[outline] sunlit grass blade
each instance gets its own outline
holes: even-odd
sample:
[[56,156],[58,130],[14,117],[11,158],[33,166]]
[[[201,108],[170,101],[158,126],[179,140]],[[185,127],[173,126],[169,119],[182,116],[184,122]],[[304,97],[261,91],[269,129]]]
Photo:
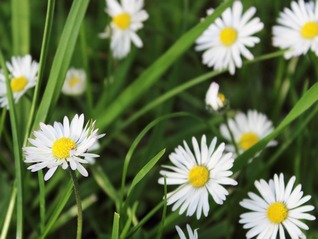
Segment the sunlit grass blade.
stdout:
[[13,213],[16,201],[17,193],[17,188],[15,184],[13,187],[13,188],[10,201],[8,207],[6,214],[5,219],[1,232],[0,239],[6,239],[7,237],[8,230],[9,228]]
[[39,123],[45,121],[51,108],[55,105],[57,101],[62,87],[64,82],[64,78],[70,62],[75,46],[79,33],[80,28],[88,6],[89,0],[79,0],[73,2],[72,6],[70,11],[61,36],[59,43],[52,65],[48,81],[37,112],[34,123],[35,129]]
[[223,11],[234,2],[230,0],[222,4],[209,16],[203,21],[187,32],[179,39],[154,63],[148,68],[129,86],[128,86],[106,110],[106,111],[98,115],[96,121],[98,122],[99,128],[103,129],[111,123],[126,110],[127,107],[132,104],[154,84],[166,71],[176,60],[179,57],[187,50],[200,35],[217,17],[221,15]]
[[112,234],[111,239],[118,239],[119,237],[119,220],[120,216],[119,214],[115,212],[114,215],[113,221]]
[[12,28],[13,50],[13,54],[16,55],[24,55],[29,53],[30,45],[30,11],[29,0],[11,0],[12,20]]

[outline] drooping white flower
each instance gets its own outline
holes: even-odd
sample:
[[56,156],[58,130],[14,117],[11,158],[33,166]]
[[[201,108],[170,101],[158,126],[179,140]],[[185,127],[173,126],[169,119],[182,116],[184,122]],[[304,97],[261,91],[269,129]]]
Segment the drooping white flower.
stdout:
[[305,55],[311,49],[318,57],[318,6],[316,2],[312,1],[306,2],[302,0],[297,1],[299,2],[293,1],[291,3],[291,8],[284,8],[284,11],[280,13],[279,17],[277,21],[279,25],[273,26],[273,45],[282,49],[287,50],[284,54],[285,58],[289,59],[296,56]]
[[25,159],[25,163],[35,163],[27,168],[33,172],[46,168],[49,169],[45,175],[44,179],[47,180],[51,177],[60,165],[64,170],[69,167],[73,170],[78,170],[84,177],[88,176],[88,172],[82,165],[90,162],[94,158],[99,157],[99,155],[87,152],[95,144],[97,140],[106,134],[97,134],[98,129],[94,129],[95,121],[91,124],[87,123],[84,128],[84,114],[79,115],[81,116],[75,115],[70,123],[68,117],[64,116],[63,124],[55,121],[53,126],[40,123],[40,130],[33,132],[35,139],[29,138],[29,141],[33,146],[24,147]]
[[237,183],[234,179],[230,178],[232,171],[230,171],[233,165],[234,160],[231,153],[224,154],[225,145],[223,143],[216,147],[217,140],[216,136],[208,146],[206,142],[206,136],[203,134],[201,141],[201,150],[196,139],[193,136],[192,141],[194,152],[193,154],[186,142],[184,140],[184,147],[180,146],[177,147],[174,152],[169,155],[170,160],[174,166],[164,165],[163,167],[169,170],[161,170],[160,173],[163,177],[159,179],[159,184],[164,184],[165,180],[164,177],[166,177],[166,185],[179,185],[179,187],[173,191],[167,194],[167,201],[168,205],[174,204],[172,210],[174,211],[180,208],[179,213],[182,214],[186,211],[187,216],[192,216],[195,212],[198,219],[200,218],[202,213],[207,217],[209,210],[209,193],[217,204],[222,204],[228,194],[228,192],[223,185],[236,185]]
[[[192,230],[189,224],[186,225],[187,229],[187,230],[189,237],[188,239],[198,239],[198,234],[197,230],[199,229]],[[187,238],[184,233],[179,226],[175,226],[176,229],[180,238],[181,239],[187,239]]]
[[211,109],[215,111],[218,111],[222,109],[226,106],[226,101],[225,96],[221,93],[219,93],[219,86],[216,82],[212,82],[206,94],[205,102],[208,109]]
[[[235,1],[232,7],[225,10],[220,17],[215,20],[215,22],[210,25],[196,41],[196,45],[195,49],[198,51],[204,51],[202,58],[203,63],[209,67],[213,66],[215,70],[221,70],[229,68],[230,75],[235,73],[235,68],[242,68],[242,62],[241,55],[250,60],[254,58],[251,52],[246,47],[254,47],[256,43],[260,42],[259,38],[252,35],[263,29],[264,25],[258,17],[252,18],[256,12],[255,6],[250,8],[243,14],[243,7],[241,1]],[[208,15],[212,14],[213,10],[209,9],[207,12]]]
[[314,210],[314,206],[308,205],[302,205],[310,200],[311,196],[303,196],[303,192],[301,190],[301,185],[298,185],[294,188],[296,177],[294,176],[290,179],[286,186],[284,182],[284,175],[280,174],[279,176],[275,174],[273,179],[269,180],[268,184],[265,180],[256,181],[255,185],[261,196],[251,192],[248,193],[249,198],[240,202],[241,206],[252,211],[247,213],[243,213],[239,222],[242,224],[244,229],[249,229],[246,235],[247,238],[252,238],[254,237],[268,239],[277,239],[275,238],[286,239],[284,230],[286,229],[291,238],[295,239],[302,238],[306,238],[301,230],[309,230],[308,226],[301,220],[315,220],[315,217],[306,212]]
[[67,95],[74,95],[72,96],[80,95],[85,91],[86,85],[86,74],[84,70],[80,69],[70,68],[67,72],[66,76],[62,89],[62,93],[66,94]]
[[[35,86],[37,79],[38,68],[38,64],[36,61],[32,61],[31,55],[27,55],[23,57],[12,57],[11,62],[6,63],[8,70],[10,85],[15,103],[17,103],[21,97],[29,89]],[[8,101],[6,85],[5,77],[2,71],[0,73],[0,106],[9,108]]]
[[106,27],[105,32],[100,34],[100,37],[105,38],[111,38],[111,45],[112,53],[114,58],[121,59],[127,56],[131,49],[131,41],[136,47],[141,48],[143,45],[142,41],[136,32],[142,28],[143,28],[143,22],[148,19],[148,13],[142,9],[144,4],[144,0],[121,0],[121,4],[115,0],[106,0],[106,6],[107,4],[106,12],[112,19],[110,25]]
[[[240,153],[244,152],[273,131],[274,129],[272,122],[269,120],[265,114],[257,112],[256,110],[249,110],[246,115],[242,112],[237,113],[234,119],[229,119],[227,123],[229,125],[223,124],[220,127],[220,131],[223,137],[227,139],[230,142],[232,142],[231,135],[228,128],[229,127],[233,136],[238,149]],[[235,153],[235,146],[230,144],[225,147],[229,151]],[[278,143],[273,140],[268,143],[267,147],[274,146]]]

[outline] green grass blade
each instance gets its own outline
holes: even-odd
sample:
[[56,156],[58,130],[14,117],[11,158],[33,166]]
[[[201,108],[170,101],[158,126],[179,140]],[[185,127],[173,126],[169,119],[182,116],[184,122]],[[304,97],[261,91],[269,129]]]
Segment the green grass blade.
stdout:
[[113,223],[112,234],[111,239],[118,239],[119,237],[119,220],[120,216],[119,214],[115,212],[114,215]]
[[28,53],[29,53],[30,45],[30,15],[29,0],[11,0],[12,23],[12,28],[13,50],[13,55],[24,55]]
[[316,83],[303,95],[289,113],[273,132],[254,145],[249,149],[240,155],[236,159],[233,167],[233,171],[235,172],[241,169],[248,161],[250,159],[258,152],[264,148],[268,143],[275,138],[289,125],[297,118],[312,106],[318,99],[318,83]]
[[127,194],[127,198],[130,195],[134,188],[149,172],[156,164],[163,155],[165,153],[165,149],[163,149],[150,160],[137,174],[132,181],[132,182]]
[[10,85],[10,81],[8,75],[8,74],[2,52],[0,49],[0,64],[4,73],[6,80],[6,86],[7,94],[9,105],[10,110],[9,111],[11,127],[12,135],[13,143],[12,141],[13,148],[13,152],[15,163],[15,175],[17,182],[17,225],[16,238],[22,238],[23,234],[23,194],[22,171],[21,165],[22,159],[22,151],[20,139],[23,137],[19,137],[17,115],[14,101],[13,96]]
[[187,50],[191,47],[193,43],[200,35],[215,19],[221,15],[224,10],[230,6],[233,2],[233,0],[229,0],[222,4],[209,16],[203,21],[198,24],[193,28],[186,33],[178,40],[153,64],[140,75],[131,85],[127,87],[109,107],[103,113],[98,115],[96,122],[98,122],[99,128],[103,129],[111,123],[126,110],[127,107],[132,104],[154,84],[166,71],[176,60],[179,57]]
[[41,100],[39,108],[36,115],[34,125],[37,126],[41,122],[45,121],[52,106],[56,104],[62,87],[64,82],[64,78],[70,62],[75,46],[78,36],[81,25],[88,6],[89,0],[79,0],[73,2],[72,6],[62,33],[58,47],[53,61],[52,66],[49,77],[48,82]]

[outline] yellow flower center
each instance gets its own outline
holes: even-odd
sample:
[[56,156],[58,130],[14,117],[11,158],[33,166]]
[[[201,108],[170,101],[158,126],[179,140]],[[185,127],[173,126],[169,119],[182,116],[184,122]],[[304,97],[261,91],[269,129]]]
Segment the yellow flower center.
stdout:
[[246,133],[242,135],[240,140],[239,143],[239,147],[244,150],[246,150],[253,146],[255,144],[259,141],[259,137],[254,133],[250,132],[252,133]]
[[225,102],[225,97],[222,93],[218,93],[217,97],[221,100],[222,104],[223,103]]
[[28,82],[27,78],[23,76],[20,76],[12,79],[10,84],[11,86],[11,88],[14,93],[22,91],[24,89]]
[[288,210],[284,203],[280,202],[275,202],[270,205],[267,210],[267,216],[270,221],[274,223],[278,224],[282,222],[287,218],[288,214]]
[[195,166],[195,167],[191,169],[188,175],[188,178],[190,182],[192,185],[193,186],[198,188],[204,186],[207,182],[209,178],[209,173],[208,169],[204,166]]
[[73,88],[74,86],[81,82],[81,79],[77,77],[73,77],[69,80],[68,85],[69,83],[69,87]]
[[315,37],[318,36],[318,23],[314,22],[306,22],[308,23],[304,24],[301,30],[301,34],[303,38],[310,39]]
[[125,13],[120,13],[122,14],[119,14],[113,17],[113,22],[116,26],[122,30],[124,30],[128,28],[130,26],[131,22],[131,18],[129,14]]
[[222,29],[220,33],[220,41],[226,46],[230,46],[236,41],[237,37],[237,31],[233,28],[229,27],[225,27],[227,28]]
[[75,143],[72,139],[64,137],[62,137],[54,142],[52,148],[52,152],[55,158],[60,159],[64,159],[69,157],[70,156],[70,152],[71,150],[76,148],[76,144]]

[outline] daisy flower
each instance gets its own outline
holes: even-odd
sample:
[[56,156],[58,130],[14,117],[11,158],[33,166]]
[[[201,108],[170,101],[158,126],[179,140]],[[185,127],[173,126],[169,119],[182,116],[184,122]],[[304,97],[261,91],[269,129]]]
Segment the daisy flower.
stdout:
[[254,237],[267,239],[274,238],[286,239],[284,229],[286,229],[291,238],[295,239],[302,238],[306,238],[301,229],[308,230],[308,226],[300,220],[315,220],[315,217],[306,212],[314,210],[314,206],[308,205],[301,206],[305,203],[310,200],[311,196],[308,195],[303,197],[303,193],[301,190],[301,185],[298,185],[293,189],[296,178],[294,175],[285,187],[283,174],[278,175],[274,174],[274,181],[272,178],[268,183],[264,180],[256,181],[255,185],[261,196],[251,192],[248,193],[250,199],[245,199],[240,202],[241,206],[252,211],[241,215],[239,223],[244,224],[243,229],[250,229],[245,236],[249,239]]
[[82,94],[85,90],[86,84],[86,75],[85,71],[80,69],[70,68],[67,72],[66,76],[62,89],[62,93],[64,93],[66,95],[73,95],[73,96]]
[[227,103],[227,102],[224,95],[221,93],[219,93],[219,86],[216,82],[212,82],[206,94],[205,102],[208,109],[211,110],[215,111],[219,111],[225,107]]
[[[252,18],[256,11],[256,7],[250,7],[244,14],[242,3],[239,1],[235,1],[232,8],[226,9],[221,16],[215,20],[215,22],[210,25],[196,41],[197,46],[194,48],[198,51],[204,51],[202,58],[203,63],[209,67],[213,66],[215,70],[221,70],[229,68],[229,73],[233,75],[236,67],[242,67],[242,62],[241,55],[249,60],[253,60],[253,56],[247,47],[254,47],[256,43],[260,42],[259,38],[252,35],[263,29],[264,25],[258,17]],[[209,9],[207,12],[208,15],[212,14],[213,10]]]
[[84,128],[84,115],[82,114],[79,116],[76,114],[70,123],[68,117],[64,116],[63,124],[55,121],[53,126],[40,123],[40,130],[32,132],[36,139],[29,138],[29,141],[33,146],[24,147],[24,153],[26,158],[24,162],[29,163],[35,163],[27,168],[33,172],[37,171],[47,167],[49,169],[45,175],[44,179],[49,180],[60,165],[64,170],[69,167],[73,170],[78,170],[83,176],[88,177],[88,172],[81,164],[87,164],[93,158],[99,157],[99,155],[88,152],[98,139],[104,136],[106,134],[97,134],[98,129],[94,129],[95,121],[91,124],[87,123]]
[[[10,84],[14,100],[16,104],[22,95],[24,95],[27,90],[35,86],[37,78],[38,68],[38,64],[36,61],[32,61],[31,55],[27,55],[23,57],[12,57],[11,62],[7,62],[6,64],[9,72]],[[0,72],[0,106],[9,108],[7,94],[5,76],[4,78],[3,72]]]
[[163,177],[159,178],[159,184],[164,184],[166,179],[166,185],[181,185],[175,190],[167,194],[167,204],[169,205],[174,204],[172,208],[173,212],[180,207],[180,215],[184,213],[187,209],[187,216],[191,216],[196,212],[197,219],[201,218],[202,211],[205,216],[207,216],[209,211],[209,203],[208,198],[209,193],[217,204],[222,204],[226,197],[229,193],[222,185],[237,185],[236,181],[229,177],[233,174],[231,170],[234,160],[231,153],[223,154],[225,146],[223,143],[216,147],[217,140],[215,136],[209,146],[206,144],[206,137],[204,134],[201,139],[201,150],[196,139],[193,136],[192,141],[194,150],[194,154],[190,149],[187,143],[184,141],[184,147],[180,146],[177,147],[174,152],[169,155],[170,160],[174,166],[164,165],[163,167],[169,170],[161,170],[160,173]]
[[[198,239],[198,235],[197,230],[199,229],[192,230],[190,226],[190,225],[187,224],[186,227],[187,227],[187,231],[189,236],[189,239]],[[176,229],[180,238],[181,239],[187,239],[187,238],[184,233],[179,226],[175,226]]]
[[285,8],[283,12],[281,12],[279,17],[277,21],[279,25],[273,27],[273,45],[282,49],[286,49],[287,50],[284,55],[285,59],[290,59],[291,57],[303,55],[307,53],[310,50],[314,51],[318,57],[318,8],[317,4],[313,1],[306,2],[302,0],[291,2],[291,9]]
[[[236,144],[238,148],[239,154],[247,150],[255,144],[273,131],[274,129],[272,122],[267,118],[267,116],[254,110],[250,110],[245,114],[241,112],[237,113],[234,119],[229,119],[227,123],[220,126],[220,131],[223,137],[230,142],[232,142],[231,136],[228,127],[230,128],[232,134]],[[227,145],[226,148],[229,151],[235,153],[235,147],[232,145]],[[278,143],[273,140],[268,143],[267,147],[274,146]]]
[[143,45],[142,41],[136,33],[140,29],[143,27],[143,22],[148,19],[148,13],[142,9],[144,4],[144,0],[121,0],[121,4],[115,0],[106,0],[107,7],[105,11],[112,19],[110,25],[106,27],[105,32],[100,35],[101,38],[111,38],[111,48],[113,53],[113,57],[119,59],[123,58],[130,52],[131,46],[131,42],[140,49]]

